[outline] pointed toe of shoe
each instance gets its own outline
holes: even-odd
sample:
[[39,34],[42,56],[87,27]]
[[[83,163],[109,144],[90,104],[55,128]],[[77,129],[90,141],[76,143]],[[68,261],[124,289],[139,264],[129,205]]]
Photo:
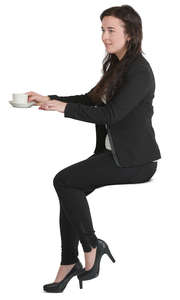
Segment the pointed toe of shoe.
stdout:
[[47,292],[53,292],[53,291],[57,286],[57,284],[55,283],[51,283],[43,285],[43,290]]
[[78,259],[78,261],[74,266],[70,272],[64,277],[64,279],[59,282],[55,282],[43,285],[43,290],[47,292],[56,293],[58,293],[63,292],[63,291],[70,280],[75,276],[79,274],[82,270],[82,265],[80,261]]

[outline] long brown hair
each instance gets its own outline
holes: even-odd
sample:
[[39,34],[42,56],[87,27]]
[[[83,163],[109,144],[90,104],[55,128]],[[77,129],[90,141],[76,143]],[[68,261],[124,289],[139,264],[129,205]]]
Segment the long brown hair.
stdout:
[[102,76],[100,80],[93,89],[90,90],[88,94],[94,103],[98,103],[102,102],[102,96],[106,95],[105,96],[107,102],[111,100],[118,90],[122,85],[125,79],[125,74],[128,67],[131,62],[139,55],[144,53],[141,48],[142,39],[143,35],[142,30],[142,23],[141,18],[137,12],[129,5],[124,5],[120,6],[111,7],[103,11],[100,16],[100,21],[106,16],[113,16],[122,20],[125,24],[124,29],[124,33],[129,34],[130,40],[126,42],[125,46],[126,52],[120,61],[115,54],[107,53],[103,60]]

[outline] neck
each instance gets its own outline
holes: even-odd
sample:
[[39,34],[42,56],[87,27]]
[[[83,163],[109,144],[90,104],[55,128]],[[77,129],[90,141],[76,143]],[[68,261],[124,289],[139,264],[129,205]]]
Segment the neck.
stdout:
[[126,49],[121,49],[123,50],[119,50],[121,51],[116,54],[119,60],[121,60],[124,56],[126,52]]

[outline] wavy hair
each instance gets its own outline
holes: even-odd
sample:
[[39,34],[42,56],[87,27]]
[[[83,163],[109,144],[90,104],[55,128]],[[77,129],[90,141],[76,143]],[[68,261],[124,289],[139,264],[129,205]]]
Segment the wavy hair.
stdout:
[[126,71],[130,63],[135,59],[141,54],[144,54],[141,47],[142,39],[143,38],[141,17],[139,15],[130,5],[126,5],[111,7],[103,11],[100,16],[100,21],[106,16],[112,16],[118,18],[124,22],[124,33],[128,34],[131,40],[127,40],[125,46],[126,52],[120,61],[115,54],[107,53],[103,60],[102,76],[101,78],[94,88],[93,88],[87,93],[90,97],[94,103],[98,103],[102,102],[102,98],[105,94],[106,102],[110,101],[125,81],[125,77]]

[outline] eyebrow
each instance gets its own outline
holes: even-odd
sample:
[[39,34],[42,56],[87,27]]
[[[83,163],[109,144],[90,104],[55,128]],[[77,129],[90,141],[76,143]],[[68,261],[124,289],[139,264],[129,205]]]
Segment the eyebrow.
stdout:
[[[115,27],[107,27],[108,29],[113,28],[115,29]],[[101,29],[103,29],[103,26],[101,26]]]

